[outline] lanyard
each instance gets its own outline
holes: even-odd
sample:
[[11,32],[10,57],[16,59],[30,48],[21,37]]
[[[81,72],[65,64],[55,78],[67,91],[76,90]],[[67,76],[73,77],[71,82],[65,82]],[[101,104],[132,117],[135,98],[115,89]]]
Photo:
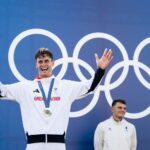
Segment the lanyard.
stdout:
[[43,86],[42,85],[41,81],[38,81],[38,85],[42,94],[44,101],[45,106],[47,109],[50,105],[50,101],[52,90],[54,83],[54,77],[51,81],[49,88],[48,95],[47,99],[46,97]]

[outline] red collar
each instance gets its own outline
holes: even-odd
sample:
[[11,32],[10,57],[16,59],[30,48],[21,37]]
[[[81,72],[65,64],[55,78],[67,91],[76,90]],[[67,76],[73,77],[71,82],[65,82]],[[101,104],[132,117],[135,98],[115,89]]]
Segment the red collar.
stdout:
[[38,76],[36,76],[35,79],[42,79],[42,77]]
[[[38,76],[35,77],[35,79],[44,79],[38,75]],[[49,76],[52,77],[52,76],[53,75]],[[48,76],[47,78],[49,78]]]

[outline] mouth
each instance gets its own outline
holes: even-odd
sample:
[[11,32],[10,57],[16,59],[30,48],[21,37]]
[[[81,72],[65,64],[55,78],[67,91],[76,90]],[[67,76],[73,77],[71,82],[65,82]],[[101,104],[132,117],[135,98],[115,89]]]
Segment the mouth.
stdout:
[[45,72],[49,69],[47,68],[41,68],[42,73],[43,72]]

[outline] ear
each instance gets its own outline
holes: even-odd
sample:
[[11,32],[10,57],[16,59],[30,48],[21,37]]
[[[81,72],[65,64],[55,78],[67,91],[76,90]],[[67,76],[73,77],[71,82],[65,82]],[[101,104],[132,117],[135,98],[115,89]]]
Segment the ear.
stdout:
[[112,114],[114,111],[113,107],[112,106],[111,108]]
[[35,62],[36,69],[37,68],[39,68],[37,66],[37,62]]
[[52,67],[54,67],[55,63],[56,62],[52,61]]

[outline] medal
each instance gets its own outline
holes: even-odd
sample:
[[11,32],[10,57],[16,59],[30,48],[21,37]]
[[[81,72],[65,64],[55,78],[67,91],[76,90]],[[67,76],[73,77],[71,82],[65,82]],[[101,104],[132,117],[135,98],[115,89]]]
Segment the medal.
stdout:
[[41,81],[38,81],[38,84],[41,92],[44,100],[43,99],[45,106],[45,108],[43,112],[46,117],[50,117],[52,114],[49,108],[50,108],[50,103],[51,95],[54,83],[54,77],[51,82],[49,87],[47,99],[43,88]]
[[52,114],[50,110],[48,109],[44,109],[44,112],[45,116],[51,116]]

